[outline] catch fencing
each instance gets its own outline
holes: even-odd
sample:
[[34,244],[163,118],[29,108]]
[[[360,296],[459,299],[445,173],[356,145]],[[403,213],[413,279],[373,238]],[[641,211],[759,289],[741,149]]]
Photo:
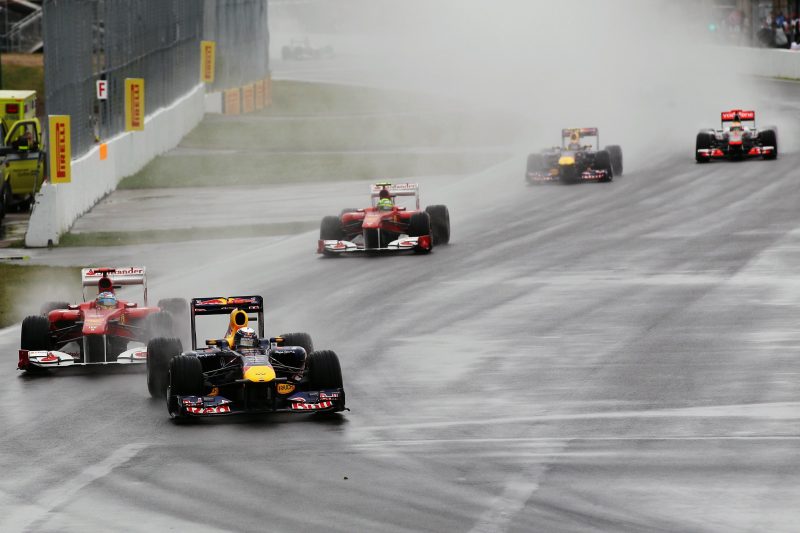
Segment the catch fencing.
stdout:
[[[101,139],[106,140],[125,129],[125,78],[143,78],[145,82],[145,110],[148,114],[175,101],[198,84],[200,76],[200,40],[216,40],[217,60],[215,87],[225,88],[267,76],[269,68],[268,57],[267,0],[44,0],[45,98],[46,114],[71,115],[73,156],[77,157],[89,150]],[[96,85],[97,80],[107,80],[107,100],[97,100]]]

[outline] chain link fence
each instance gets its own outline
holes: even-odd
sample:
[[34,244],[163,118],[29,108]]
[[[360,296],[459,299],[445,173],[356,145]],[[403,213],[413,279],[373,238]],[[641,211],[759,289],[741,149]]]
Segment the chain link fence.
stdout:
[[[217,41],[217,67],[214,88],[228,88],[266,77],[269,68],[268,55],[267,0],[44,0],[44,32],[46,113],[70,115],[72,127],[72,152],[75,157],[87,152],[99,139],[108,138],[124,130],[124,87],[126,78],[145,78],[145,109],[148,114],[173,102],[200,82],[200,41],[204,39]],[[96,95],[96,80],[107,80],[107,100],[97,100]]]

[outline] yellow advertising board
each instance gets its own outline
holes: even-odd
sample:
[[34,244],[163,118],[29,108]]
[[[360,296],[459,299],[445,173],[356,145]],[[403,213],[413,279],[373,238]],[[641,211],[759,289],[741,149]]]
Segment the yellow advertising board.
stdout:
[[201,41],[201,81],[207,83],[213,83],[215,74],[215,41]]
[[253,84],[249,84],[242,87],[242,109],[243,113],[250,113],[254,111],[254,95],[255,89]]
[[71,143],[70,116],[66,115],[49,115],[49,128],[50,166],[49,170],[50,180],[53,183],[67,183],[71,182]]
[[145,94],[144,79],[140,78],[125,78],[125,131],[142,131],[144,128],[145,114]]

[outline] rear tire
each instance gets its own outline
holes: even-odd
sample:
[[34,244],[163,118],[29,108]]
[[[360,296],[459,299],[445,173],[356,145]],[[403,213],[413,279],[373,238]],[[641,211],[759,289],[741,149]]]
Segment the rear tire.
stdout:
[[302,332],[297,332],[293,333],[287,333],[280,335],[284,340],[284,346],[299,346],[305,349],[306,353],[309,354],[313,351],[313,342],[311,337],[308,333]]
[[147,343],[147,356],[146,369],[148,390],[152,398],[164,398],[166,394],[167,382],[170,362],[173,357],[181,353],[182,347],[180,339],[174,338],[162,338],[153,339]]
[[159,311],[148,315],[145,317],[145,330],[147,339],[152,339],[160,337],[172,337],[174,334],[174,322],[171,314],[166,311]]
[[614,176],[618,177],[623,175],[623,157],[622,150],[621,146],[615,145],[609,145],[604,149],[609,153],[611,161],[611,165],[613,170]]
[[320,240],[335,240],[339,241],[344,239],[344,235],[340,218],[335,216],[325,216],[322,220],[320,226]]
[[448,208],[444,205],[433,205],[426,207],[426,211],[428,214],[431,222],[433,242],[434,245],[448,244],[450,239],[450,220]]
[[66,309],[70,306],[69,302],[47,302],[41,306],[40,310],[40,314],[45,317],[48,316],[49,312],[55,310],[62,309]]
[[696,140],[696,144],[695,157],[697,163],[705,163],[711,160],[709,155],[701,155],[698,150],[710,150],[712,146],[712,135],[707,132],[701,132],[697,134]]
[[602,150],[596,153],[595,157],[594,168],[597,170],[605,170],[608,177],[602,181],[611,182],[614,177],[614,173],[610,155],[608,151]]
[[27,316],[23,321],[21,327],[20,348],[32,351],[46,350],[50,350],[52,345],[50,335],[50,325],[47,317],[39,315]]
[[778,147],[777,134],[775,130],[767,130],[759,132],[759,135],[762,145],[774,146],[774,150],[772,154],[766,155],[762,157],[766,160],[775,160],[778,156]]

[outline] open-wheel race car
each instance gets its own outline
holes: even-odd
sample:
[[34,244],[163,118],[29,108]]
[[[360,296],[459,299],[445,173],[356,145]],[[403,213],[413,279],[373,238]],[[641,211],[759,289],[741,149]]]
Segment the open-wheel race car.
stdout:
[[[264,308],[262,296],[195,298],[190,301],[192,349],[183,353],[176,338],[155,338],[148,343],[148,363],[147,376],[149,393],[154,397],[166,396],[168,412],[174,419],[252,413],[290,412],[299,413],[329,413],[346,410],[340,363],[335,352],[327,350],[314,351],[312,339],[307,333],[291,333],[269,338],[264,337]],[[197,347],[197,316],[230,315],[225,337],[205,340],[205,347]],[[257,322],[258,332],[249,326],[251,322]]]
[[[342,210],[340,216],[325,216],[321,222],[317,252],[330,256],[355,253],[374,253],[408,251],[426,253],[431,251],[435,245],[449,244],[450,236],[450,221],[448,208],[444,205],[428,205],[425,210],[420,210],[419,185],[411,183],[393,184],[386,182],[382,182],[371,186],[371,206],[361,209],[350,208]],[[411,206],[397,205],[405,197],[411,198]]]
[[[18,369],[32,371],[37,369],[92,365],[145,363],[148,355],[144,344],[152,337],[175,334],[175,317],[188,313],[188,303],[179,297],[160,300],[155,308],[147,306],[147,288],[145,267],[125,267],[121,268],[82,268],[83,302],[78,304],[63,302],[47,302],[41,308],[40,314],[27,317],[22,321]],[[116,290],[128,285],[140,285],[143,290],[143,305],[117,297]],[[97,288],[97,295],[87,299],[87,288]],[[130,342],[139,345],[130,348]]]
[[527,159],[526,180],[529,184],[549,182],[558,182],[566,184],[572,184],[584,181],[594,181],[611,182],[615,176],[623,175],[623,159],[621,146],[609,145],[599,150],[599,128],[571,128],[561,130],[561,145],[530,154]]
[[696,135],[696,143],[695,158],[698,164],[720,159],[737,160],[759,157],[769,160],[778,158],[777,127],[769,126],[759,130],[756,126],[755,111],[735,109],[721,113],[721,128],[702,130]]

